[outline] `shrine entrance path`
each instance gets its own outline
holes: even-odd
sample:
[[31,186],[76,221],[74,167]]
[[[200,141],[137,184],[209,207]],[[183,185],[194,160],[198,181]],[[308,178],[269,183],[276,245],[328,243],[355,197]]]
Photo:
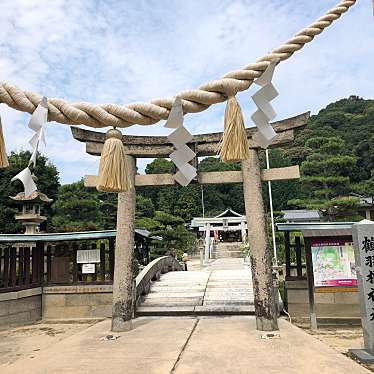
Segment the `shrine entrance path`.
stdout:
[[166,315],[170,316],[181,315],[216,315],[224,314],[233,315],[254,313],[254,299],[250,265],[244,263],[242,258],[222,258],[212,262],[205,268],[198,270],[192,270],[184,272],[171,272],[161,275],[160,280],[152,283],[150,291],[137,309],[137,315],[144,316],[159,316]]
[[256,331],[254,316],[235,316],[231,317],[142,317],[135,320],[135,327],[132,331],[114,334],[115,340],[103,340],[110,333],[111,320],[106,320],[66,338],[9,365],[0,367],[1,374],[24,373],[30,374],[69,373],[151,374],[186,373],[200,374],[210,373],[219,374],[223,373],[320,374],[369,374],[370,372],[353,361],[283,319],[279,320],[279,336],[271,339],[264,339],[263,333]]

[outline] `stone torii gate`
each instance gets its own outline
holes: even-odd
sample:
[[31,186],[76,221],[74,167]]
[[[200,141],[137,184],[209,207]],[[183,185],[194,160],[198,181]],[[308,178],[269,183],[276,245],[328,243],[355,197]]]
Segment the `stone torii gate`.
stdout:
[[[268,247],[266,219],[262,194],[261,182],[268,181],[295,179],[300,177],[298,166],[294,166],[261,170],[258,153],[260,146],[253,138],[257,128],[246,129],[250,150],[248,159],[241,162],[241,171],[211,172],[198,172],[197,183],[204,184],[237,183],[243,183],[243,188],[251,254],[252,274],[254,289],[254,296],[257,330],[270,331],[278,329],[277,318],[273,287],[271,259]],[[117,232],[113,289],[113,300],[112,331],[123,331],[131,329],[134,312],[132,265],[134,241],[135,187],[144,186],[152,186],[177,185],[172,174],[158,174],[136,175],[136,158],[147,158],[168,157],[174,150],[173,146],[166,137],[146,136],[134,136],[124,135],[123,139],[129,170],[129,176],[133,187],[130,191],[118,194]],[[308,112],[300,115],[273,123],[273,127],[277,134],[270,147],[271,148],[291,143],[294,138],[294,129],[305,126],[310,114]],[[222,133],[195,135],[189,145],[198,157],[216,155]],[[105,139],[105,134],[76,127],[71,127],[74,138],[79,141],[86,143],[86,153],[100,156]],[[85,177],[85,187],[96,187],[97,177],[89,175]],[[197,163],[197,158],[192,161]]]

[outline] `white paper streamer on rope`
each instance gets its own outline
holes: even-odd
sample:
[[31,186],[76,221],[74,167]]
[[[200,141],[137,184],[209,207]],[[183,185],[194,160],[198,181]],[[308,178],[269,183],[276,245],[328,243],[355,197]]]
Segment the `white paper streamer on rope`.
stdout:
[[35,183],[30,169],[31,165],[36,166],[36,159],[39,145],[41,141],[46,145],[43,126],[47,122],[48,114],[48,107],[47,98],[43,96],[42,100],[33,113],[31,117],[29,122],[28,127],[34,131],[35,133],[29,141],[29,143],[33,149],[31,158],[27,167],[21,171],[21,172],[11,179],[12,183],[15,180],[19,180],[23,183],[25,196],[26,197],[30,196],[33,192],[37,190],[37,187]]
[[186,144],[191,141],[193,137],[183,125],[183,119],[184,121],[182,102],[180,97],[176,97],[171,109],[168,119],[164,127],[177,129],[168,136],[169,141],[173,144],[176,149],[175,151],[171,153],[170,158],[178,169],[177,173],[174,175],[174,179],[182,186],[187,186],[197,175],[196,168],[189,163],[196,155]]
[[24,187],[24,191],[25,197],[26,197],[30,196],[33,192],[37,190],[37,187],[32,177],[31,171],[29,167],[24,168],[21,172],[11,179],[12,182],[16,180],[19,180],[23,183]]
[[274,98],[278,96],[278,92],[277,91],[271,82],[276,64],[276,62],[272,62],[260,77],[253,82],[261,87],[252,97],[258,109],[251,117],[251,118],[257,127],[258,131],[253,137],[256,142],[263,148],[267,148],[272,142],[277,135],[269,122],[275,118],[276,114],[270,103]]
[[29,122],[28,127],[35,132],[35,133],[30,140],[29,143],[33,149],[32,157],[31,157],[29,165],[32,163],[35,167],[36,162],[36,158],[39,145],[41,141],[46,144],[43,125],[47,122],[48,114],[48,109],[47,98],[43,96],[42,100],[33,113],[31,117]]

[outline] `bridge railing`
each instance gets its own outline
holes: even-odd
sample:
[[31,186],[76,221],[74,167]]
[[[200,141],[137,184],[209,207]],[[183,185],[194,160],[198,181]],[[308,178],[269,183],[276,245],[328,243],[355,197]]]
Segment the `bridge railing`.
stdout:
[[140,303],[142,297],[149,292],[151,285],[152,281],[155,281],[159,279],[161,275],[170,271],[180,271],[184,270],[182,265],[173,257],[169,256],[164,256],[156,259],[151,262],[140,272],[136,278],[136,306]]

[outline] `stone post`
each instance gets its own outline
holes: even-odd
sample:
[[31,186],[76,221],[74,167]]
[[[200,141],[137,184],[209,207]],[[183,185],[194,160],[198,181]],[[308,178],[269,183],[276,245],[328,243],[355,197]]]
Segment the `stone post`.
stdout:
[[370,209],[367,208],[365,211],[365,217],[367,220],[371,220],[371,216]]
[[267,230],[262,193],[260,165],[257,150],[251,148],[249,158],[241,163],[243,179],[243,188],[245,204],[248,233],[248,239],[250,250],[251,264],[254,292],[254,297],[256,321],[257,329],[261,331],[273,331],[278,329],[274,289],[273,285],[271,259],[268,247]]
[[130,181],[131,181],[132,187],[128,192],[120,193],[118,195],[117,224],[117,228],[115,252],[115,263],[113,285],[112,329],[112,331],[120,332],[132,329],[132,319],[134,315],[133,278],[134,239],[135,201],[136,203],[135,184],[136,163],[134,157],[130,156],[126,156]]
[[245,225],[246,225],[245,221],[243,221],[240,223],[241,229],[241,233],[242,241],[243,243],[247,243],[247,234]]
[[204,247],[202,246],[199,247],[200,263],[200,268],[203,268],[204,262]]
[[352,232],[355,254],[356,269],[360,298],[361,316],[364,340],[364,349],[356,349],[348,350],[361,361],[366,364],[370,364],[374,363],[374,222],[366,219],[352,225]]
[[205,226],[205,247],[204,260],[205,264],[208,264],[209,260],[210,248],[210,223],[207,223]]

